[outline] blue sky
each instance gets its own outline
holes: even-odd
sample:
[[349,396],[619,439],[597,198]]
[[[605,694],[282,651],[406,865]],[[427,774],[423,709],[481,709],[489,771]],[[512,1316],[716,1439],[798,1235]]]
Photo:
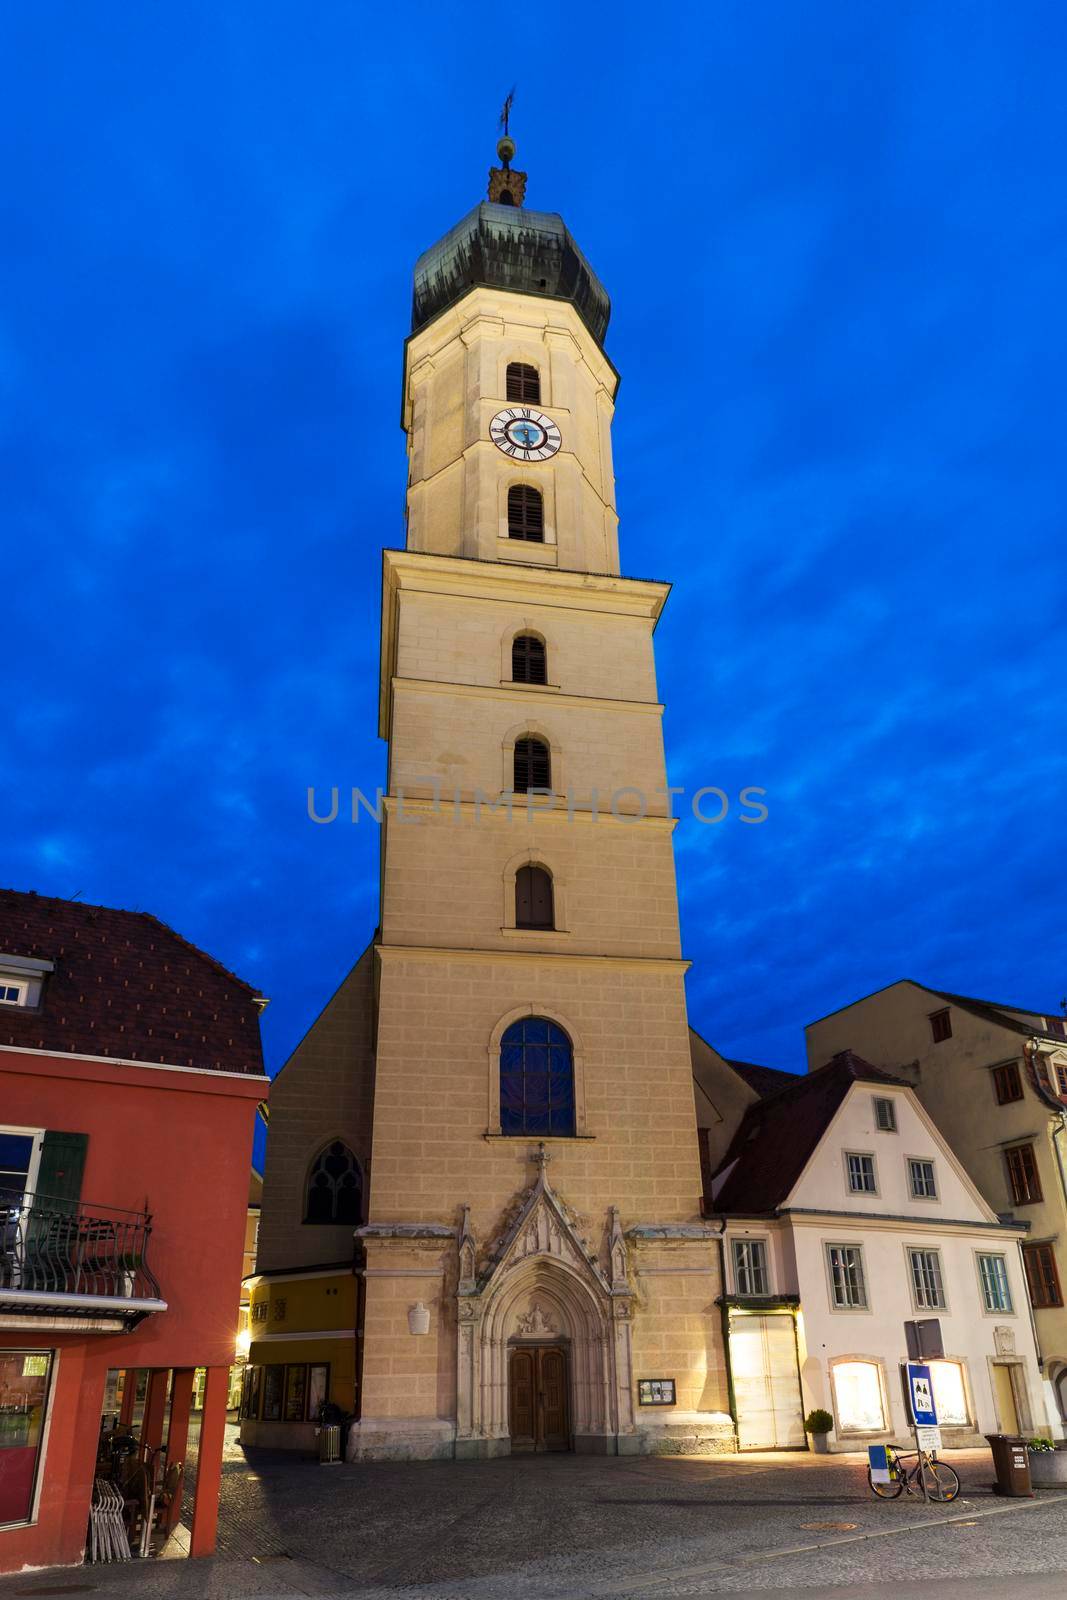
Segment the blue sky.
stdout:
[[372,825],[316,827],[305,818],[306,786],[381,782],[384,751],[375,734],[380,546],[402,544],[405,461],[397,408],[414,258],[482,197],[503,94],[518,82],[514,129],[533,207],[562,212],[615,302],[607,348],[623,375],[615,438],[624,571],[675,583],[657,638],[671,782],[767,788],[766,824],[680,825],[676,843],[692,1022],[727,1054],[799,1068],[804,1022],[904,974],[963,992],[1054,1010],[1067,987],[1063,957],[1065,261],[1061,7],[1036,4],[745,4],[536,8],[255,4],[85,7],[39,0],[3,23],[4,291],[0,308],[0,408],[8,581],[0,882],[155,912],[273,996],[264,1024],[269,1065],[278,1067],[365,943],[376,919],[378,840]]

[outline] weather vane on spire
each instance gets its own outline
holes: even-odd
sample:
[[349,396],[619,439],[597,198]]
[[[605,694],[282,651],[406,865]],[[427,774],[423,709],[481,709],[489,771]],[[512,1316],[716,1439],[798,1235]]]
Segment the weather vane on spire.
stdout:
[[490,201],[497,204],[521,207],[524,202],[527,174],[512,170],[510,164],[515,154],[516,146],[510,135],[509,127],[515,92],[514,86],[506,97],[500,116],[500,126],[503,131],[497,145],[497,153],[502,165],[498,168],[490,168],[488,195]]

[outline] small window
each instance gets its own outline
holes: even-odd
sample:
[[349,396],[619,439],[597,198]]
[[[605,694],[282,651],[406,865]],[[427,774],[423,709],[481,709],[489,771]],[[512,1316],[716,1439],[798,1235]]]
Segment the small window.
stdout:
[[946,1309],[947,1304],[944,1291],[940,1251],[927,1249],[911,1249],[909,1253],[914,1301],[917,1309]]
[[542,496],[538,490],[528,485],[520,484],[509,487],[507,499],[508,537],[515,540],[544,543],[544,517]]
[[549,747],[543,740],[535,737],[525,737],[516,740],[514,748],[513,769],[514,775],[513,788],[515,793],[527,793],[534,790],[549,790],[551,786],[551,761]]
[[306,1223],[358,1226],[362,1219],[362,1173],[354,1153],[342,1141],[333,1141],[322,1151],[313,1164],[308,1178],[304,1219]]
[[930,1020],[933,1042],[942,1042],[952,1037],[952,1031],[950,1010],[947,1008],[930,1015]]
[[1056,1091],[1060,1097],[1067,1096],[1067,1064],[1056,1063],[1054,1067],[1056,1086]]
[[978,1254],[978,1264],[984,1307],[987,1312],[1013,1313],[1013,1309],[1007,1272],[1005,1256],[997,1254]]
[[1042,1194],[1033,1147],[1030,1143],[1006,1149],[1005,1157],[1012,1197],[1015,1204],[1028,1204],[1041,1202]]
[[527,865],[520,868],[516,874],[515,887],[515,924],[517,928],[551,930],[554,926],[553,886],[551,874],[541,866]]
[[874,1159],[872,1155],[848,1152],[846,1158],[849,1190],[853,1193],[877,1193]]
[[993,1069],[992,1077],[997,1103],[1003,1104],[1023,1099],[1023,1092],[1018,1065],[1013,1062],[1004,1064]]
[[895,1103],[891,1099],[875,1097],[874,1102],[875,1118],[876,1126],[879,1131],[896,1132],[897,1128],[895,1108]]
[[539,372],[536,367],[525,363],[510,363],[507,368],[506,377],[506,397],[508,401],[530,404],[539,404],[541,400],[541,392]]
[[23,1004],[25,991],[23,987],[7,980],[0,980],[0,1003],[9,1005],[18,1006]]
[[512,681],[544,685],[547,681],[547,664],[545,643],[535,635],[520,634],[514,640],[512,646]]
[[1023,1256],[1028,1287],[1032,1304],[1037,1309],[1061,1307],[1063,1302],[1055,1259],[1051,1244],[1023,1245]]
[[254,1304],[251,1309],[250,1320],[253,1323],[265,1322],[268,1317],[268,1303],[265,1299]]
[[732,1248],[736,1293],[740,1296],[766,1296],[770,1293],[766,1242],[759,1240],[734,1240]]
[[861,1246],[826,1245],[832,1304],[836,1310],[867,1309],[867,1296]]
[[910,1194],[914,1199],[937,1199],[937,1194],[935,1168],[932,1160],[922,1159],[909,1159],[908,1164]]

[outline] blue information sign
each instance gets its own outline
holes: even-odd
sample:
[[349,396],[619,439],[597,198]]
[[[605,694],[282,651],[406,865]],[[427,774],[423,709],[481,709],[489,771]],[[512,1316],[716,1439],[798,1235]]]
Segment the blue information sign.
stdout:
[[913,1423],[917,1426],[938,1426],[938,1420],[932,1387],[931,1371],[929,1365],[924,1363],[908,1362],[906,1367],[908,1395]]

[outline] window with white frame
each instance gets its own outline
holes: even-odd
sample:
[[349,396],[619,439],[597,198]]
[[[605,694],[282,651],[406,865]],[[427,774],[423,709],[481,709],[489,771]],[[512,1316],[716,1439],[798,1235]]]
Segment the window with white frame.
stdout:
[[734,1239],[732,1247],[736,1294],[748,1296],[764,1296],[770,1293],[767,1248],[766,1242],[762,1240]]
[[864,1153],[846,1152],[846,1165],[849,1191],[853,1193],[877,1193],[874,1159],[873,1155]]
[[855,1360],[835,1363],[831,1368],[837,1428],[838,1432],[884,1432],[887,1428],[884,1393],[879,1365],[872,1361]]
[[940,1252],[935,1249],[912,1248],[908,1251],[912,1282],[913,1298],[918,1309],[945,1309],[947,1305],[944,1288]]
[[937,1190],[935,1169],[933,1160],[917,1158],[908,1158],[909,1188],[911,1197],[917,1199],[937,1199]]
[[24,985],[5,977],[0,977],[0,1004],[19,1006],[24,1004],[26,991]]
[[866,1310],[868,1303],[862,1252],[862,1246],[827,1244],[826,1252],[832,1304],[836,1310]]
[[930,1367],[933,1393],[939,1425],[965,1427],[971,1424],[962,1364],[954,1361],[938,1360],[929,1362]]
[[876,1127],[880,1131],[897,1132],[896,1109],[893,1100],[889,1098],[875,1097],[873,1101]]
[[984,1306],[987,1312],[999,1312],[1012,1313],[1013,1309],[1005,1257],[999,1254],[979,1254],[977,1259]]
[[25,1195],[34,1193],[44,1131],[0,1125],[0,1208],[23,1206]]

